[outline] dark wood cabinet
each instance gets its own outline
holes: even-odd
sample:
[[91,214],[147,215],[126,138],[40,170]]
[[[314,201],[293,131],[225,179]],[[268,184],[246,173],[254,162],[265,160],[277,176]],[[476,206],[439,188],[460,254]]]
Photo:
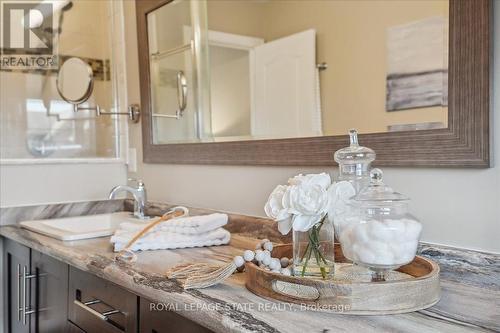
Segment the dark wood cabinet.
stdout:
[[30,302],[29,283],[23,284],[23,272],[27,273],[30,268],[30,249],[15,242],[4,238],[3,247],[3,254],[4,294],[4,329],[6,333],[30,333],[30,315],[24,313],[22,309],[24,303],[27,307]]
[[138,297],[115,284],[83,271],[70,267],[69,280],[69,287],[68,308],[69,320],[83,330],[90,333],[94,332],[107,333],[137,332],[138,322],[137,312],[138,302]]
[[74,324],[70,321],[68,320],[67,322],[66,333],[86,333],[86,332]]
[[140,332],[143,333],[208,333],[213,331],[189,320],[174,312],[166,310],[167,307],[157,307],[154,302],[151,302],[146,299],[142,298],[140,300]]
[[34,327],[34,332],[45,333],[60,332],[64,332],[66,325],[67,317],[68,265],[42,253],[32,250],[31,253],[31,272],[35,277],[31,280],[32,300],[35,311],[32,315],[32,327]]
[[164,307],[157,307],[155,303],[136,295],[113,283],[86,272],[81,271],[58,260],[22,245],[14,241],[3,238],[3,264],[2,271],[4,275],[4,323],[0,323],[3,327],[5,333],[139,333],[206,333],[212,331]]
[[4,264],[3,271],[7,273],[4,282],[4,290],[5,319],[4,328],[6,333],[42,333],[63,332],[66,326],[67,316],[67,307],[68,265],[8,239],[4,239]]

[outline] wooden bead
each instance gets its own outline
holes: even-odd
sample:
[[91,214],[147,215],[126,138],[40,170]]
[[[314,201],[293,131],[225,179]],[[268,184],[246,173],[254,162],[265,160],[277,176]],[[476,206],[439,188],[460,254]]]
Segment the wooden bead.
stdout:
[[289,258],[285,257],[282,257],[280,260],[281,267],[284,268],[288,267],[290,265],[290,261]]

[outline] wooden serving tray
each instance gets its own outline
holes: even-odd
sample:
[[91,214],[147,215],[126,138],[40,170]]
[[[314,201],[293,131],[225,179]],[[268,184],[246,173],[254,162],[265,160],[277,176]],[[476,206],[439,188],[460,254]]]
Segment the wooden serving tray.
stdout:
[[[298,304],[305,309],[318,310],[339,313],[362,315],[374,315],[391,314],[411,312],[427,308],[437,303],[440,297],[439,266],[431,260],[418,256],[409,264],[401,267],[390,276],[396,280],[380,282],[368,282],[363,279],[363,274],[369,278],[369,271],[357,266],[353,265],[344,257],[339,244],[335,244],[335,260],[340,273],[344,270],[352,270],[360,274],[349,275],[335,274],[333,279],[327,280],[297,277],[278,274],[265,270],[252,263],[246,263],[246,287],[252,292],[264,298]],[[292,244],[276,245],[272,252],[272,257],[292,257]]]

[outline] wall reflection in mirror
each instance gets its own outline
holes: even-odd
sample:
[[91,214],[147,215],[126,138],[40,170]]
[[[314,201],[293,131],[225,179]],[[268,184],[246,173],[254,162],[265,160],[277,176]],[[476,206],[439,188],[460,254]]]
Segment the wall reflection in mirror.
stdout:
[[[108,117],[95,118],[95,112],[82,109],[97,104],[108,110],[118,108],[115,75],[115,65],[113,61],[113,36],[116,32],[113,25],[120,16],[112,14],[117,11],[113,0],[99,1],[80,1],[62,0],[49,2],[53,3],[53,27],[52,31],[57,58],[58,68],[53,70],[39,69],[0,69],[0,160],[43,158],[47,159],[74,158],[116,158],[119,152],[117,146],[119,136],[117,119]],[[70,100],[82,100],[81,110],[76,113]],[[93,73],[93,88],[85,95],[90,83],[88,66]],[[60,69],[66,67],[67,73],[59,73]],[[62,91],[66,94],[67,100],[60,95]],[[64,78],[57,83],[58,76]],[[69,66],[72,62],[76,66]]]
[[[224,0],[193,1],[186,0],[172,2],[148,14],[148,29],[150,53],[153,143],[165,143],[206,141],[226,141],[342,135],[355,126],[361,133],[371,133],[442,128],[447,127],[448,19],[448,0],[395,0],[391,1],[255,0],[240,1]],[[182,77],[186,82],[183,90]]]

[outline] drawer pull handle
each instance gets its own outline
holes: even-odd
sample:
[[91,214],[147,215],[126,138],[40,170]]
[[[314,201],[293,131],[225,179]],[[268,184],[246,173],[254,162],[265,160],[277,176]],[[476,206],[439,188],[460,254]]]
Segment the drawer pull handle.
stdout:
[[106,321],[109,319],[108,316],[114,314],[121,313],[121,311],[117,310],[110,310],[102,313],[97,311],[93,309],[89,306],[94,304],[103,303],[101,300],[95,300],[84,302],[82,302],[78,300],[74,300],[74,304],[80,307],[95,316],[104,321]]
[[20,310],[22,319],[23,321],[23,325],[27,325],[27,317],[32,314],[36,313],[36,310],[30,308],[27,303],[28,303],[28,301],[27,280],[35,278],[37,278],[37,274],[28,274],[28,270],[27,266],[23,266],[23,272],[21,277],[22,281],[22,287],[21,294],[22,292],[21,300],[22,302]]

